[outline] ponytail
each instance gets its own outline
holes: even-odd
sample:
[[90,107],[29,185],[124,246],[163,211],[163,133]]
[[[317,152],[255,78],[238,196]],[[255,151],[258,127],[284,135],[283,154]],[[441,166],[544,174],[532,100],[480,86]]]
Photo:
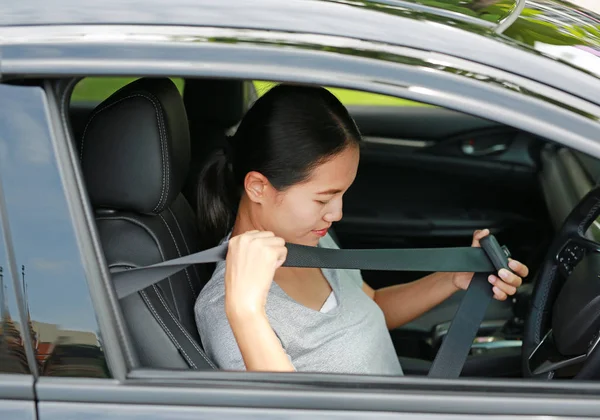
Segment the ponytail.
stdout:
[[[233,226],[235,220],[236,210],[239,203],[239,195],[233,179],[230,148],[227,146],[217,151],[209,158],[199,176],[197,196],[197,206],[198,224],[201,241],[205,248],[217,245],[223,237],[227,235]],[[227,145],[230,140],[226,139]]]

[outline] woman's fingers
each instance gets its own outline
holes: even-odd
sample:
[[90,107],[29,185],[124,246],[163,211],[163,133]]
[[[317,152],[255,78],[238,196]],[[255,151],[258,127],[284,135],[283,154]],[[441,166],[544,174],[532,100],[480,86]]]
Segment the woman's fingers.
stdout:
[[490,234],[490,233],[489,229],[484,229],[482,230],[476,230],[473,235],[473,239],[472,244],[471,246],[476,247],[480,247],[480,243],[479,241]]
[[515,273],[522,278],[524,278],[528,276],[529,275],[529,271],[528,267],[524,264],[516,260],[510,259],[509,260],[509,266],[514,272]]
[[513,295],[516,293],[517,287],[506,282],[502,279],[494,275],[490,275],[490,283],[497,287],[501,290],[509,295]]
[[508,295],[497,287],[498,286],[494,286],[493,289],[494,295],[494,299],[498,300],[499,301],[503,301],[507,299]]

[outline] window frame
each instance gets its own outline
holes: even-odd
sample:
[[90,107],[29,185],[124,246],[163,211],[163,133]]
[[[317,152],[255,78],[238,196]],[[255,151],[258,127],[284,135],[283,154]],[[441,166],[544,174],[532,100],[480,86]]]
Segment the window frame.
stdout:
[[[24,347],[34,382],[42,375],[64,374],[66,370],[68,375],[90,375],[89,354],[78,353],[78,358],[69,358],[73,350],[96,351],[93,361],[99,368],[91,373],[103,378],[110,377],[101,349],[101,338],[97,334],[96,311],[92,308],[82,260],[64,194],[64,185],[59,166],[54,154],[54,120],[50,114],[47,92],[39,81],[26,84],[0,84],[0,91],[12,107],[4,103],[0,132],[3,142],[3,158],[0,173],[3,183],[0,189],[0,214],[10,269],[5,270],[5,279],[14,283],[17,304],[22,325],[27,325],[35,334],[23,334]],[[68,294],[53,281],[67,279],[66,285],[72,289]],[[25,267],[33,264],[32,277],[25,278]],[[80,327],[69,329],[71,320],[83,321]],[[73,309],[77,314],[68,312],[61,320],[61,309]],[[42,211],[38,208],[40,201],[48,206]],[[51,242],[57,235],[62,239],[59,243]],[[30,139],[35,139],[35,143],[26,143]],[[42,199],[44,191],[49,195]],[[23,200],[24,195],[32,200]]]
[[[88,281],[107,348],[107,355],[116,380],[115,388],[100,389],[95,398],[103,402],[169,403],[183,405],[199,405],[314,408],[331,409],[337,408],[399,411],[472,413],[541,414],[535,404],[544,405],[541,411],[550,414],[565,414],[600,412],[600,400],[586,400],[586,404],[569,409],[567,405],[585,393],[596,396],[600,393],[600,384],[564,383],[542,383],[530,380],[481,381],[466,379],[451,381],[417,378],[358,377],[353,375],[242,373],[207,371],[164,372],[138,368],[125,328],[94,225],[93,213],[84,193],[84,186],[65,113],[75,79],[46,82],[54,133],[54,146],[82,251],[87,257]],[[76,56],[82,50],[56,41],[45,45],[57,49],[57,56],[47,60],[21,56],[18,66],[11,62],[11,53],[3,58],[4,71],[19,69],[20,74],[66,77],[105,75],[196,77],[221,77],[283,81],[337,87],[389,95],[432,104],[493,120],[535,133],[560,143],[566,142],[600,158],[600,144],[595,142],[592,134],[598,123],[539,98],[456,74],[424,70],[416,66],[379,59],[350,56],[355,50],[326,53],[315,48],[307,49],[300,38],[293,47],[282,48],[264,43],[235,44],[199,42],[193,45],[200,61],[190,58],[190,44],[180,49],[176,43],[132,44],[128,48],[138,48],[144,59],[130,60],[109,42],[89,44],[91,58]],[[467,71],[477,70],[536,92],[600,116],[600,107],[551,88],[506,72],[447,56],[402,47],[401,52],[407,57],[445,59],[455,67]],[[77,381],[64,382],[56,378],[41,378],[41,396],[60,401],[65,384],[72,387]],[[506,398],[518,397],[516,392],[538,399],[536,404],[525,398],[519,399],[509,406],[491,407]],[[379,45],[363,42],[361,48],[372,47],[372,53],[381,53]],[[541,125],[543,113],[554,116],[551,124]],[[81,391],[69,401],[90,401]],[[437,397],[439,404],[428,404],[424,397]],[[263,66],[247,61],[251,57],[262,64],[275,63],[279,65]],[[247,39],[255,31],[241,31],[238,35]],[[353,71],[333,72],[354,64]],[[360,393],[355,392],[357,383],[364,385]],[[286,77],[281,76],[283,68],[289,70]],[[167,385],[181,385],[170,391]],[[507,102],[516,107],[503,109]],[[577,129],[571,131],[559,125]]]

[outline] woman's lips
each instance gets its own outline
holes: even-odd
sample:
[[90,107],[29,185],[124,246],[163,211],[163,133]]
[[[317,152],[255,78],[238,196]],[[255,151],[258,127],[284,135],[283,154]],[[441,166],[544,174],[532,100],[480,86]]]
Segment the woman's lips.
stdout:
[[327,234],[328,230],[328,228],[324,228],[326,229],[317,230],[313,230],[313,232],[317,235],[321,237],[323,237]]

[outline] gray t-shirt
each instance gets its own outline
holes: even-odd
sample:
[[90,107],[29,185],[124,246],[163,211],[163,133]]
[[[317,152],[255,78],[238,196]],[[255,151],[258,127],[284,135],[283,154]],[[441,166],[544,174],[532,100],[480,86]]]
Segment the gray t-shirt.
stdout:
[[[362,291],[363,281],[359,270],[345,270],[323,269],[323,273],[330,285],[337,301],[337,306],[325,313],[308,308],[292,299],[273,281],[267,298],[266,313],[270,324],[297,371],[386,375],[402,375],[402,370],[393,346],[383,313],[377,304]],[[204,348],[208,355],[222,370],[245,370],[245,365],[225,313],[225,262],[219,262],[210,280],[200,293],[195,305],[196,321]],[[327,236],[321,239],[319,247],[338,248],[332,238]]]

